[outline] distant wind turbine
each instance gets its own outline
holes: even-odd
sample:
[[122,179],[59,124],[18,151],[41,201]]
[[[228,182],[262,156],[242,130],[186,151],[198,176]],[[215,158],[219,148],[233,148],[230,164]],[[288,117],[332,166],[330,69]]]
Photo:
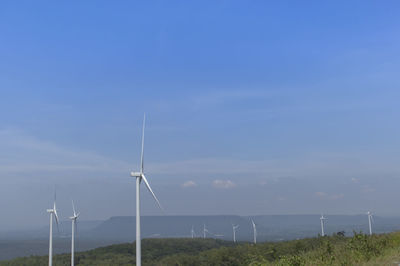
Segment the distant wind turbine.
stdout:
[[321,235],[322,237],[325,236],[324,227],[325,220],[326,220],[328,219],[324,217],[322,213],[320,218],[321,226]]
[[253,220],[252,218],[251,223],[252,221],[253,231],[253,241],[255,245],[257,241],[257,234],[256,225]]
[[143,125],[142,134],[142,138],[141,159],[140,172],[132,172],[130,173],[131,177],[135,177],[136,179],[136,264],[137,266],[141,266],[141,240],[140,231],[141,233],[140,224],[140,184],[142,180],[143,180],[147,188],[157,203],[161,210],[163,210],[159,201],[150,186],[144,174],[144,138],[145,120],[145,116],[144,114]]
[[53,251],[52,249],[53,231],[53,226],[52,228],[53,222],[53,216],[54,216],[56,221],[57,227],[58,228],[59,221],[57,213],[56,204],[56,192],[54,195],[54,199],[53,208],[51,209],[47,209],[47,212],[50,213],[50,227],[49,246],[49,266],[52,266],[52,255]]
[[193,225],[192,224],[191,235],[192,240],[195,236],[195,234]]
[[75,235],[76,221],[80,214],[81,213],[76,213],[74,203],[72,200],[73,216],[69,217],[71,219],[72,223],[72,230],[71,247],[71,266],[74,266],[74,249]]
[[371,212],[369,210],[367,213],[368,217],[369,229],[369,234],[372,235],[372,224],[373,216]]
[[239,225],[236,225],[232,224],[233,234],[233,242],[236,243],[236,229],[239,228]]
[[206,233],[209,232],[208,229],[206,229],[205,223],[203,226],[203,236],[204,240],[206,237]]

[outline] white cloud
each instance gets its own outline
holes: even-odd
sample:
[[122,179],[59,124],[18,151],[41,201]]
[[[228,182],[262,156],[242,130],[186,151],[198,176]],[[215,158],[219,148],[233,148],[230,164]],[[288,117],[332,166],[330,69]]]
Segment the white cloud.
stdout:
[[289,158],[265,160],[249,160],[233,159],[228,157],[202,158],[196,158],[171,162],[147,163],[147,171],[158,174],[171,173],[175,175],[223,175],[254,174],[272,177],[284,176],[301,177],[335,178],[339,176],[346,176],[352,182],[361,182],[357,179],[351,179],[351,176],[362,176],[369,177],[377,175],[396,175],[400,174],[400,167],[398,163],[394,161],[382,160],[374,156],[362,155],[354,153],[341,154],[331,153],[307,153]]
[[335,194],[330,196],[330,199],[335,200],[341,199],[344,198],[344,194],[340,193],[342,194]]
[[0,173],[6,174],[19,174],[45,172],[72,171],[99,172],[116,173],[124,170],[128,171],[132,166],[122,161],[116,160],[88,151],[67,148],[48,141],[41,140],[25,134],[19,130],[9,129],[5,130],[0,130],[0,145],[2,148],[0,152]]
[[323,192],[316,192],[315,195],[319,197],[326,197],[327,195],[327,193]]
[[221,180],[217,179],[212,182],[213,187],[217,188],[226,189],[232,188],[236,186],[237,185],[230,180]]
[[193,187],[198,186],[196,185],[198,184],[193,181],[190,180],[185,182],[181,185],[183,188]]

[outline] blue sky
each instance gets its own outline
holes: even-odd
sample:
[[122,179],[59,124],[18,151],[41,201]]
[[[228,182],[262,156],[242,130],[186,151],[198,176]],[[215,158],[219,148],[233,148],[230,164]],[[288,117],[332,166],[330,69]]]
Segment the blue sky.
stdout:
[[[220,214],[327,213],[361,213],[369,209],[379,214],[400,215],[393,202],[400,200],[394,188],[399,182],[399,87],[398,70],[400,66],[399,5],[397,1],[308,2],[276,1],[155,1],[139,2],[77,1],[58,3],[48,1],[22,2],[5,1],[0,4],[0,206],[8,216],[1,224],[26,226],[21,218],[29,214],[35,224],[46,223],[45,209],[51,205],[53,189],[57,186],[60,208],[69,216],[69,198],[74,197],[85,219],[102,219],[114,215],[130,215],[134,213],[134,182],[128,176],[129,170],[138,168],[142,113],[147,113],[146,146],[146,167],[150,182],[169,214]],[[151,198],[144,192],[143,213],[159,214]],[[28,211],[23,214],[17,212],[21,207]]]

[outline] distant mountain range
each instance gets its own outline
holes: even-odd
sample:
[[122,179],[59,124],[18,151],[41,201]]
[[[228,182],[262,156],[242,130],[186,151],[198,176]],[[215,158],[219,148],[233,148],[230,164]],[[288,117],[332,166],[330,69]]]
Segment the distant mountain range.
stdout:
[[[203,237],[203,226],[205,225],[208,231],[205,237],[219,238],[227,240],[232,240],[232,224],[239,225],[237,232],[237,239],[240,241],[252,241],[252,229],[250,220],[253,219],[257,225],[258,239],[261,241],[278,241],[309,237],[314,237],[320,233],[320,215],[266,215],[252,216],[218,215],[216,216],[146,216],[142,217],[142,234],[143,238],[159,237],[190,237],[192,225],[197,237]],[[107,239],[116,239],[126,241],[131,241],[135,239],[135,217],[131,216],[123,217],[112,217],[92,229],[85,232],[84,236],[92,238]],[[326,222],[325,230],[327,234],[343,231],[348,235],[352,234],[353,230],[358,232],[362,231],[367,233],[368,227],[367,215],[331,215]],[[400,217],[382,217],[374,216],[373,231],[376,233],[383,233],[400,230]]]
[[[320,215],[264,215],[252,216],[217,215],[213,216],[142,216],[142,238],[176,238],[191,237],[191,230],[193,225],[196,237],[203,237],[203,230],[204,224],[208,231],[206,238],[218,238],[232,241],[232,224],[239,225],[236,236],[238,241],[251,241],[253,233],[250,220],[253,219],[257,225],[258,241],[279,241],[318,236],[320,232]],[[85,250],[115,243],[131,242],[135,241],[135,216],[117,216],[104,221],[78,221],[77,250]],[[35,254],[44,256],[47,252],[48,226],[33,230],[29,230],[17,232],[6,232],[0,233],[0,259],[4,259]],[[367,232],[368,228],[367,215],[327,215],[325,230],[327,234],[343,231],[348,235],[352,234],[353,230]],[[385,233],[400,230],[400,217],[384,217],[374,216],[373,233]],[[71,224],[69,220],[60,223],[60,233],[55,235],[55,253],[69,252]]]

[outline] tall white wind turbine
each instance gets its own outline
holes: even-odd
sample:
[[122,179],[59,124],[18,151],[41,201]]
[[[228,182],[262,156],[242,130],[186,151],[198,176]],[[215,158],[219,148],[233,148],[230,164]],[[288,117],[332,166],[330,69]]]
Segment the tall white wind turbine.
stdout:
[[239,225],[236,225],[232,224],[233,234],[233,240],[235,244],[236,242],[236,229],[239,228]]
[[372,235],[372,221],[373,217],[372,219],[373,216],[371,212],[369,210],[367,213],[368,217],[369,229],[369,234]]
[[159,201],[150,186],[144,173],[144,139],[145,119],[145,115],[143,121],[142,138],[141,159],[140,172],[132,172],[130,173],[131,177],[135,177],[136,179],[136,264],[137,266],[141,266],[141,238],[140,231],[141,233],[140,224],[140,184],[143,180],[147,188],[157,203],[161,210],[163,210]]
[[54,195],[54,199],[53,208],[51,209],[47,209],[47,211],[50,215],[50,227],[49,246],[49,266],[52,266],[52,255],[53,251],[52,249],[53,231],[53,216],[54,216],[56,221],[57,227],[58,228],[59,219],[58,218],[56,206],[56,192]]
[[327,218],[323,216],[323,215],[322,213],[320,218],[321,226],[321,235],[322,237],[325,236],[324,226],[325,224],[325,220],[327,220]]
[[72,200],[73,216],[69,217],[71,219],[72,223],[72,230],[71,247],[71,266],[74,266],[74,247],[75,235],[76,221],[80,214],[81,213],[76,213],[74,203]]
[[253,220],[252,218],[251,223],[252,221],[253,231],[253,241],[255,245],[257,241],[257,234],[256,225]]

